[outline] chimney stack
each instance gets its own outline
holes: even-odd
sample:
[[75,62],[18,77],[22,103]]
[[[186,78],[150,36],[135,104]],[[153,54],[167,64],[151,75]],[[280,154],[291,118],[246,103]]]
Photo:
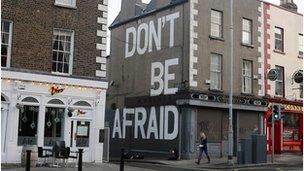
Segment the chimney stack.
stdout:
[[297,6],[293,1],[294,0],[280,0],[280,6],[281,6],[287,9],[288,10],[295,12],[297,12],[298,7]]

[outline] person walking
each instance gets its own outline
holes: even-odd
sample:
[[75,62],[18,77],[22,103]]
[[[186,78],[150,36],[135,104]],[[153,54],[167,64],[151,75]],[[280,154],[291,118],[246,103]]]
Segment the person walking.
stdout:
[[198,161],[194,162],[199,165],[202,157],[203,152],[205,152],[206,155],[208,160],[208,163],[210,163],[210,158],[208,154],[207,145],[207,137],[204,132],[200,132],[200,141],[199,150]]

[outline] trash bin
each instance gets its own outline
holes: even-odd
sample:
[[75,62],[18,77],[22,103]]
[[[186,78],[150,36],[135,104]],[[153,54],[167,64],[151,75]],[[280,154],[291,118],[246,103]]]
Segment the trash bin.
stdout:
[[238,164],[251,164],[252,162],[252,142],[251,138],[248,138],[244,139],[240,139],[241,148],[239,152],[238,153]]
[[253,163],[267,163],[267,148],[266,135],[262,135],[254,134],[250,137],[252,137],[252,157]]

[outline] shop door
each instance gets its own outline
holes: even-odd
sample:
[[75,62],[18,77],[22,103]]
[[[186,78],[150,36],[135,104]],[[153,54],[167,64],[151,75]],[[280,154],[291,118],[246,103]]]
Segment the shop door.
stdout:
[[6,157],[7,151],[6,152],[7,148],[6,150],[7,142],[6,144],[7,140],[7,132],[8,116],[8,104],[3,104],[2,102],[1,107],[1,163],[6,163]]
[[[76,152],[74,151],[78,151],[78,149],[83,149],[83,161],[86,162],[91,162],[92,160],[92,155],[90,147],[90,131],[91,133],[90,126],[91,122],[86,120],[72,120],[71,123],[71,139],[70,143],[71,151]],[[71,153],[71,155],[76,155],[72,153]]]

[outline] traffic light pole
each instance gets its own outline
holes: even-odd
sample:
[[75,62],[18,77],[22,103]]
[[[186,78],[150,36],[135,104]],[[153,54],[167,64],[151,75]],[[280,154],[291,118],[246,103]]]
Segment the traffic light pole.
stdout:
[[271,152],[272,150],[271,162],[274,163],[274,119],[273,115],[275,114],[272,114],[272,122],[271,135],[272,143]]

